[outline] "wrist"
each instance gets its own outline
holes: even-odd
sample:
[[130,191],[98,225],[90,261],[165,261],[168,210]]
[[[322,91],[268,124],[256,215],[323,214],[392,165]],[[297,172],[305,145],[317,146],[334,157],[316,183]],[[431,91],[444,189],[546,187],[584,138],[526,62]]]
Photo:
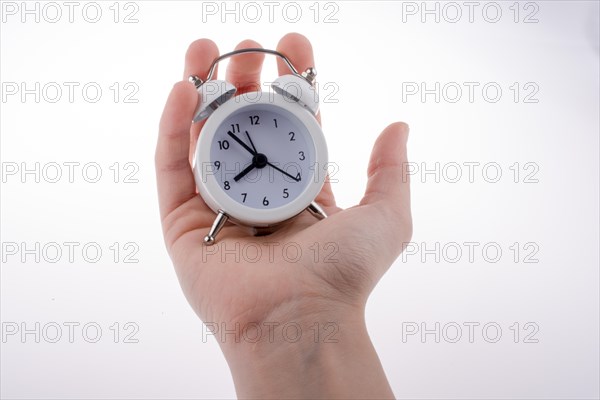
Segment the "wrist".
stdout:
[[213,333],[219,342],[230,367],[238,396],[244,398],[394,398],[376,353],[369,338],[364,319],[364,308],[337,304],[332,306],[320,307],[318,312],[303,312],[301,317],[297,318],[290,313],[279,312],[260,322],[248,323],[243,326],[228,326],[223,323],[216,330],[213,324]]

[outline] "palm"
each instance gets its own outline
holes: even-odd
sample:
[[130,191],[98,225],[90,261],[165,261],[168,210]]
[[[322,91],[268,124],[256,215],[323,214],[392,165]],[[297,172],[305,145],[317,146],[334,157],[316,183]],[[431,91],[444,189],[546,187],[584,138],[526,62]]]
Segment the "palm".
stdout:
[[[272,313],[291,308],[301,308],[310,303],[342,304],[363,302],[371,289],[401,250],[402,244],[410,239],[411,231],[408,188],[399,168],[405,157],[405,125],[396,124],[388,127],[376,145],[369,169],[369,185],[361,205],[345,210],[337,208],[330,186],[327,182],[317,200],[331,217],[319,222],[312,216],[305,212],[269,236],[251,236],[246,229],[233,225],[224,228],[214,246],[204,247],[203,240],[215,216],[197,194],[187,158],[199,132],[199,127],[193,126],[189,141],[189,125],[197,96],[191,85],[183,83],[176,86],[170,97],[161,121],[161,133],[157,150],[157,173],[162,220],[165,239],[182,287],[189,302],[204,321],[247,324],[267,320]],[[252,54],[231,61],[227,81],[235,82],[242,91],[255,85],[260,75],[262,55]],[[277,48],[289,57],[300,70],[314,65],[309,43],[301,35],[287,35]],[[191,46],[186,59],[186,75],[203,73],[217,55],[213,42],[199,40]],[[256,43],[248,41],[237,47],[259,47]],[[287,70],[280,65],[280,74]]]

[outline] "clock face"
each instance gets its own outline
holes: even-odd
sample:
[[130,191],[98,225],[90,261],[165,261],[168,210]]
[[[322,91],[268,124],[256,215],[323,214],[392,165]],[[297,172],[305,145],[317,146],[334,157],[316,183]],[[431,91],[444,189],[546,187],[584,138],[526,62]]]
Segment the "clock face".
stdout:
[[285,206],[299,197],[315,177],[315,144],[306,126],[293,114],[284,108],[271,104],[257,104],[244,107],[226,116],[218,126],[210,144],[210,169],[221,190],[238,204],[259,210],[267,210]]

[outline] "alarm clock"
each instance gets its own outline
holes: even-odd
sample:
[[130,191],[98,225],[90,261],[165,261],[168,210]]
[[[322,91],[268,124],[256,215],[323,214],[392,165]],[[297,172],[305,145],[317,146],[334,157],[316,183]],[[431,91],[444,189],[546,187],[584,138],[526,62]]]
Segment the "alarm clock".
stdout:
[[[204,239],[205,246],[214,244],[218,234],[227,221],[252,228],[255,234],[263,234],[271,232],[284,222],[293,218],[306,210],[319,219],[327,218],[325,211],[314,201],[324,184],[328,159],[326,141],[316,117],[320,103],[315,87],[316,70],[311,67],[300,74],[285,55],[274,50],[251,48],[238,50],[222,55],[212,62],[206,81],[192,75],[189,80],[195,84],[199,97],[198,106],[192,122],[206,121],[199,135],[193,161],[193,171],[198,192],[204,201],[216,214],[215,220]],[[217,64],[224,59],[241,54],[258,52],[274,55],[282,59],[290,70],[290,74],[280,76],[271,85],[272,91],[254,91],[235,96],[236,88],[232,83],[222,80],[212,80]]]

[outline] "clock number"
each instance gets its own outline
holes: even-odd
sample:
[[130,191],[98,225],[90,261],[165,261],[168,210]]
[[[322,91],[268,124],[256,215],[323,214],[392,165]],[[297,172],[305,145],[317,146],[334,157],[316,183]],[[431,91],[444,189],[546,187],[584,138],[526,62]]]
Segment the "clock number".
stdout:
[[290,140],[291,141],[295,141],[295,133],[293,132],[289,132]]
[[221,165],[220,161],[215,161],[214,163],[214,167],[215,166],[217,171],[219,170]]
[[224,181],[224,189],[226,190],[230,190],[230,185],[229,181]]
[[301,181],[301,176],[299,172],[296,176],[296,179],[298,182]]
[[238,133],[240,132],[240,128],[239,124],[231,124],[231,127],[232,133]]
[[289,197],[289,193],[287,188],[284,188],[283,191],[283,198],[287,198]]
[[267,206],[269,205],[269,201],[267,200],[266,195],[263,199],[263,206]]
[[277,119],[272,119],[274,120],[275,128],[278,128]]
[[247,202],[246,201],[247,195],[247,193],[241,193],[241,194],[243,197],[243,203]]
[[229,144],[228,140],[224,140],[222,141],[218,141],[220,151],[221,150],[227,150],[229,148]]
[[299,153],[298,153],[300,157],[299,156],[299,160],[305,160],[305,155],[303,151],[299,151]]
[[259,116],[249,116],[251,123],[251,125],[257,125],[261,124],[259,122]]

